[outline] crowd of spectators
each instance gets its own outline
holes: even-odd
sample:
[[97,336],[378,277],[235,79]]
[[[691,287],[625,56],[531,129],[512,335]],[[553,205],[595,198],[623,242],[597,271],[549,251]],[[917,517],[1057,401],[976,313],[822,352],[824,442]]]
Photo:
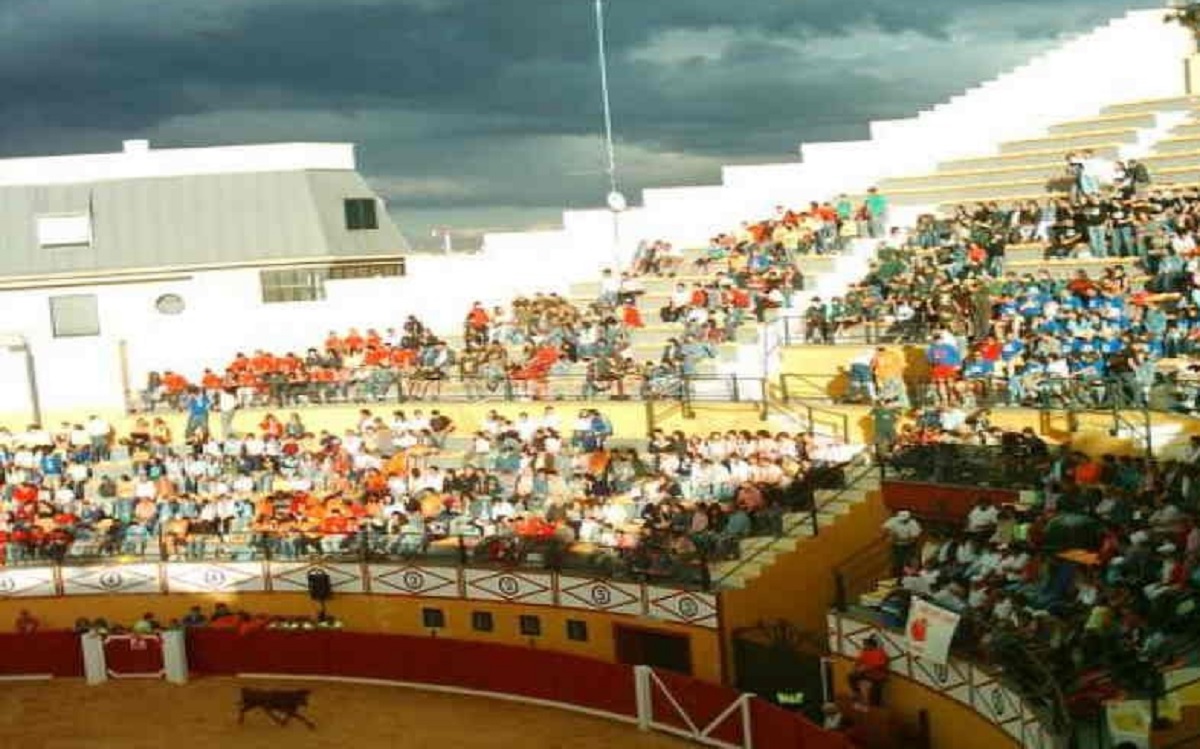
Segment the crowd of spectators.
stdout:
[[[183,616],[169,619],[165,624],[154,612],[148,612],[132,623],[112,622],[103,617],[80,617],[74,622],[73,630],[78,633],[151,635],[165,630],[203,627],[215,629],[234,630],[241,634],[267,629],[302,630],[341,628],[342,623],[334,617],[324,614],[313,617],[286,615],[253,614],[244,610],[231,608],[224,601],[214,604],[212,614],[205,614],[199,605],[192,606]],[[41,620],[27,609],[21,609],[15,622],[14,629],[19,634],[34,634],[41,628]]]
[[910,599],[917,595],[963,615],[955,643],[987,656],[1015,641],[1040,658],[1069,693],[1076,693],[1095,681],[1115,679],[1115,689],[1146,689],[1140,677],[1194,649],[1200,587],[1200,468],[1199,437],[1180,461],[1108,455],[1097,458],[1068,450],[1027,458],[1044,477],[1033,498],[999,503],[980,495],[961,519],[921,518],[905,509],[883,525],[892,547],[894,589],[876,603],[893,623],[903,624]]
[[[1200,338],[1200,264],[1196,252],[1196,220],[1200,199],[1194,189],[1151,188],[1143,165],[1123,165],[1114,186],[1102,189],[1090,171],[1073,172],[1071,197],[1002,207],[994,203],[960,206],[948,220],[924,216],[912,230],[894,230],[864,279],[835,299],[813,299],[804,314],[805,341],[835,343],[852,330],[868,332],[884,343],[926,343],[928,373],[909,374],[908,392],[889,396],[895,406],[911,394],[940,403],[1030,405],[1085,408],[1123,406],[1194,412],[1200,407],[1200,365],[1195,358]],[[1069,254],[1122,260],[1063,274],[1048,266],[1018,272],[1006,266],[1005,251],[1028,241],[1044,241],[1052,256]],[[856,376],[858,385],[872,381],[878,357],[864,356]],[[1073,169],[1097,160],[1070,156]],[[1085,241],[1074,226],[1090,220]]]
[[75,434],[89,427],[0,432],[0,550],[6,565],[128,555],[170,559],[304,558],[347,555],[357,558],[423,557],[506,563],[581,564],[595,570],[650,575],[690,574],[708,561],[737,555],[739,539],[753,534],[781,532],[781,513],[810,501],[812,484],[849,455],[806,436],[743,432],[695,436],[655,433],[646,450],[609,446],[613,429],[605,415],[589,408],[563,418],[551,406],[510,419],[491,410],[475,431],[457,436],[456,425],[437,410],[395,411],[388,417],[363,408],[355,425],[341,434],[309,430],[297,412],[282,420],[270,413],[260,422],[220,439],[208,433],[206,419],[190,423],[187,440],[179,440],[162,418],[138,418],[129,433],[116,436],[108,425],[93,423],[88,441]]
[[[436,399],[444,395],[446,382],[462,382],[461,397],[597,398],[679,397],[689,377],[699,376],[702,363],[717,356],[717,347],[732,340],[743,323],[765,321],[770,312],[789,308],[805,281],[797,257],[839,253],[852,237],[882,237],[888,209],[887,199],[873,188],[860,204],[843,195],[834,203],[813,203],[805,210],[778,208],[772,218],[743,224],[736,232],[714,236],[700,255],[689,262],[670,242],[640,242],[628,270],[603,270],[597,297],[588,301],[539,292],[490,309],[476,301],[464,316],[460,340],[437,334],[412,315],[400,327],[332,332],[302,353],[239,352],[224,367],[208,368],[193,379],[177,371],[151,371],[134,409],[191,408],[196,396],[203,396],[209,408],[225,410],[255,406],[289,407],[314,403]],[[637,355],[635,335],[653,313],[663,325],[678,325],[678,332],[663,344],[657,356]],[[645,309],[646,277],[680,278],[658,310]]]

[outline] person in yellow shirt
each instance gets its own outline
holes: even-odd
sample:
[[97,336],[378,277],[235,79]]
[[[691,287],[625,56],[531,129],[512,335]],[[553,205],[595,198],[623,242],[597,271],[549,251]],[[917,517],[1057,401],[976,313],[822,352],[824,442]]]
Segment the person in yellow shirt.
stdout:
[[879,346],[872,361],[872,371],[876,383],[878,395],[881,400],[890,401],[902,408],[907,408],[909,404],[907,389],[904,378],[907,362],[901,349]]

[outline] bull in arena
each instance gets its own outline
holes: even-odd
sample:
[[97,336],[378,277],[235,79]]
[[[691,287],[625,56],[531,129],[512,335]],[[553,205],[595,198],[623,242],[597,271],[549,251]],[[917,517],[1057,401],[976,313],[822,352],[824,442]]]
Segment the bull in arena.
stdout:
[[300,712],[308,705],[309,690],[273,690],[242,688],[238,723],[243,723],[247,712],[260,708],[277,724],[282,726],[295,719],[303,723],[310,729],[316,729],[315,724]]

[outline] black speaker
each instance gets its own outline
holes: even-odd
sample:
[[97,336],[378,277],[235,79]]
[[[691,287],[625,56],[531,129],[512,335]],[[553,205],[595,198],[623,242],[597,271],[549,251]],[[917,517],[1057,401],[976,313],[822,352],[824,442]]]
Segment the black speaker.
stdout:
[[327,572],[319,568],[313,568],[308,571],[307,578],[308,593],[313,601],[322,602],[329,600],[333,593],[331,580]]

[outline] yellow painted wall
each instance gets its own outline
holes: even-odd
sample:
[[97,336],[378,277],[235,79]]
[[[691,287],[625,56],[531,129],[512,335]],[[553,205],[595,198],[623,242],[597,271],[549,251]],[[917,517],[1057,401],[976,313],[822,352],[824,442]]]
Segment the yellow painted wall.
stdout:
[[732,661],[732,633],[740,627],[752,626],[762,621],[786,620],[808,633],[823,635],[827,629],[826,615],[834,603],[835,587],[832,568],[877,538],[887,514],[877,491],[825,529],[816,537],[801,540],[796,550],[776,557],[774,562],[744,588],[724,591],[720,594],[724,633],[727,640],[727,674],[735,674],[735,665]]
[[[438,637],[538,648],[616,662],[615,625],[622,625],[689,637],[694,677],[710,681],[721,682],[720,638],[716,630],[665,623],[658,620],[544,606],[533,606],[454,599],[415,599],[403,597],[339,594],[327,604],[328,611],[343,621],[347,630],[421,636],[431,634],[422,625],[421,608],[439,608],[445,613],[446,627],[437,632]],[[69,629],[80,616],[130,624],[150,611],[163,621],[183,616],[192,605],[199,605],[208,613],[217,602],[224,602],[234,609],[277,615],[314,616],[317,606],[303,593],[246,593],[236,594],[109,595],[45,599],[0,599],[0,625],[9,628],[21,609],[30,609],[41,621],[44,628]],[[524,614],[539,615],[543,634],[535,639],[519,635],[518,617]],[[588,642],[570,641],[566,635],[566,621],[572,619],[587,622]],[[494,629],[491,633],[474,631],[471,626],[471,614],[477,611],[492,612]]]
[[[896,712],[906,723],[915,724],[919,710],[928,711],[931,737],[930,749],[1012,749],[1019,744],[994,724],[971,709],[920,684],[893,674],[888,681],[884,693],[884,706]],[[849,692],[846,680],[852,666],[851,659],[835,655],[832,659],[836,691],[840,696]]]

